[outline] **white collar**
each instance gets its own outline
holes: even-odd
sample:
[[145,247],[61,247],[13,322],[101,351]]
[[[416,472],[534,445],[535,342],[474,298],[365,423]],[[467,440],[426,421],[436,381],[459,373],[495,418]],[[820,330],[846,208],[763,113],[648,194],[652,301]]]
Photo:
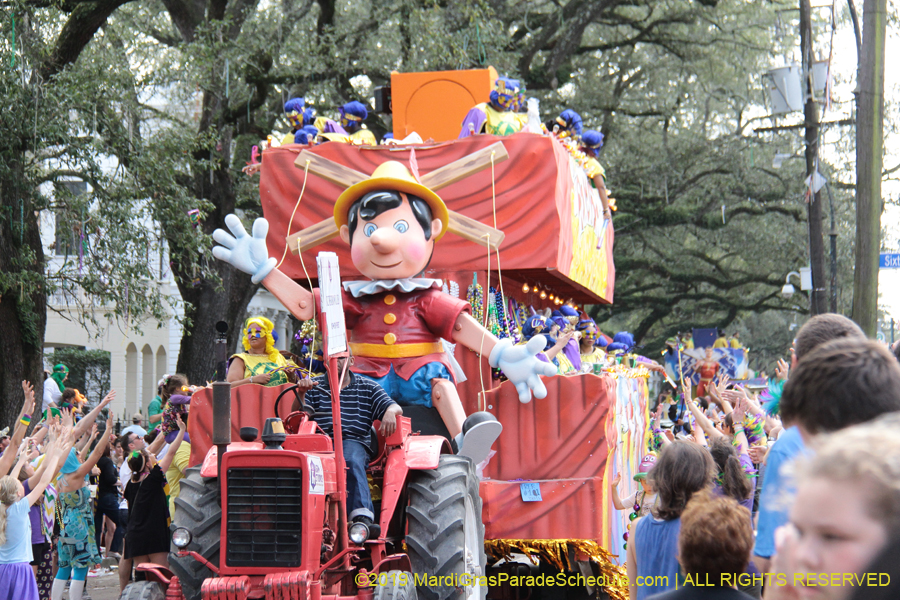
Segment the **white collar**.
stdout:
[[430,289],[436,285],[441,286],[443,282],[439,279],[421,278],[408,278],[402,279],[359,281],[353,281],[343,282],[344,289],[350,293],[354,298],[358,298],[364,295],[371,295],[386,291],[397,289],[405,293],[417,290]]

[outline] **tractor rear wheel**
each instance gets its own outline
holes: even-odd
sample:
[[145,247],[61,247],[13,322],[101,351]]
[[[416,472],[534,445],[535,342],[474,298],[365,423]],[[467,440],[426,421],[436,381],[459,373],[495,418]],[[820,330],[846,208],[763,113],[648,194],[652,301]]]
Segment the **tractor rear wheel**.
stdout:
[[375,600],[417,600],[417,593],[413,574],[408,572],[396,570],[392,570],[385,573],[380,573],[375,593]]
[[138,581],[129,584],[123,591],[118,600],[165,600],[165,593],[158,582],[144,581]]
[[423,585],[418,587],[418,594],[425,600],[484,600],[488,586],[480,586],[477,579],[486,574],[486,556],[484,550],[484,527],[481,519],[482,503],[479,494],[479,484],[474,465],[470,459],[454,455],[441,455],[437,469],[411,472],[409,476],[406,542],[413,572],[429,581],[434,577],[443,578],[436,581],[441,585]]
[[[180,495],[175,500],[174,527],[182,527],[190,531],[192,538],[190,544],[184,549],[194,551],[214,565],[219,566],[219,554],[222,513],[217,478],[205,478],[200,476],[200,467],[193,467],[185,470],[185,476],[181,481]],[[190,556],[181,557],[177,555],[178,549],[173,546],[169,559],[170,570],[179,577],[185,600],[200,600],[202,582],[213,575],[209,568]]]

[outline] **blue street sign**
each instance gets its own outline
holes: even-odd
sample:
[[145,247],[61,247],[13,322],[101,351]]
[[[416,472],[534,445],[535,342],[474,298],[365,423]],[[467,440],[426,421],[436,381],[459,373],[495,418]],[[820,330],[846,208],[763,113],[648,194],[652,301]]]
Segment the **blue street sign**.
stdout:
[[900,253],[880,253],[880,268],[900,268]]

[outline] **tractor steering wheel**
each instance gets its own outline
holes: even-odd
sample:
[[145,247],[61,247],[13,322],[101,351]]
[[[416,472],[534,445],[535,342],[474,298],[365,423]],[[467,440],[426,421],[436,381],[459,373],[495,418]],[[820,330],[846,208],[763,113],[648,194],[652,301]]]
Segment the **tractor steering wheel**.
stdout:
[[289,392],[293,392],[295,398],[300,406],[303,406],[303,396],[299,393],[299,384],[294,384],[281,391],[277,397],[274,407],[274,414],[276,418],[281,418],[279,407],[281,399]]

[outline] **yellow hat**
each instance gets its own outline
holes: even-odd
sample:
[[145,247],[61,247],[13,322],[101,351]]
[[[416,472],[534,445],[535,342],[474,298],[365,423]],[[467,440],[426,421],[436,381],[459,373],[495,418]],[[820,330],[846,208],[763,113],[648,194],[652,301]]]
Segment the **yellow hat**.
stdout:
[[440,219],[442,226],[440,233],[435,237],[435,241],[439,240],[444,234],[448,227],[449,213],[444,201],[433,191],[415,180],[405,165],[396,161],[388,161],[378,166],[369,178],[346,189],[338,198],[334,206],[334,219],[338,228],[347,224],[349,210],[353,203],[367,193],[378,190],[394,190],[407,193],[422,198],[430,207],[434,218]]

